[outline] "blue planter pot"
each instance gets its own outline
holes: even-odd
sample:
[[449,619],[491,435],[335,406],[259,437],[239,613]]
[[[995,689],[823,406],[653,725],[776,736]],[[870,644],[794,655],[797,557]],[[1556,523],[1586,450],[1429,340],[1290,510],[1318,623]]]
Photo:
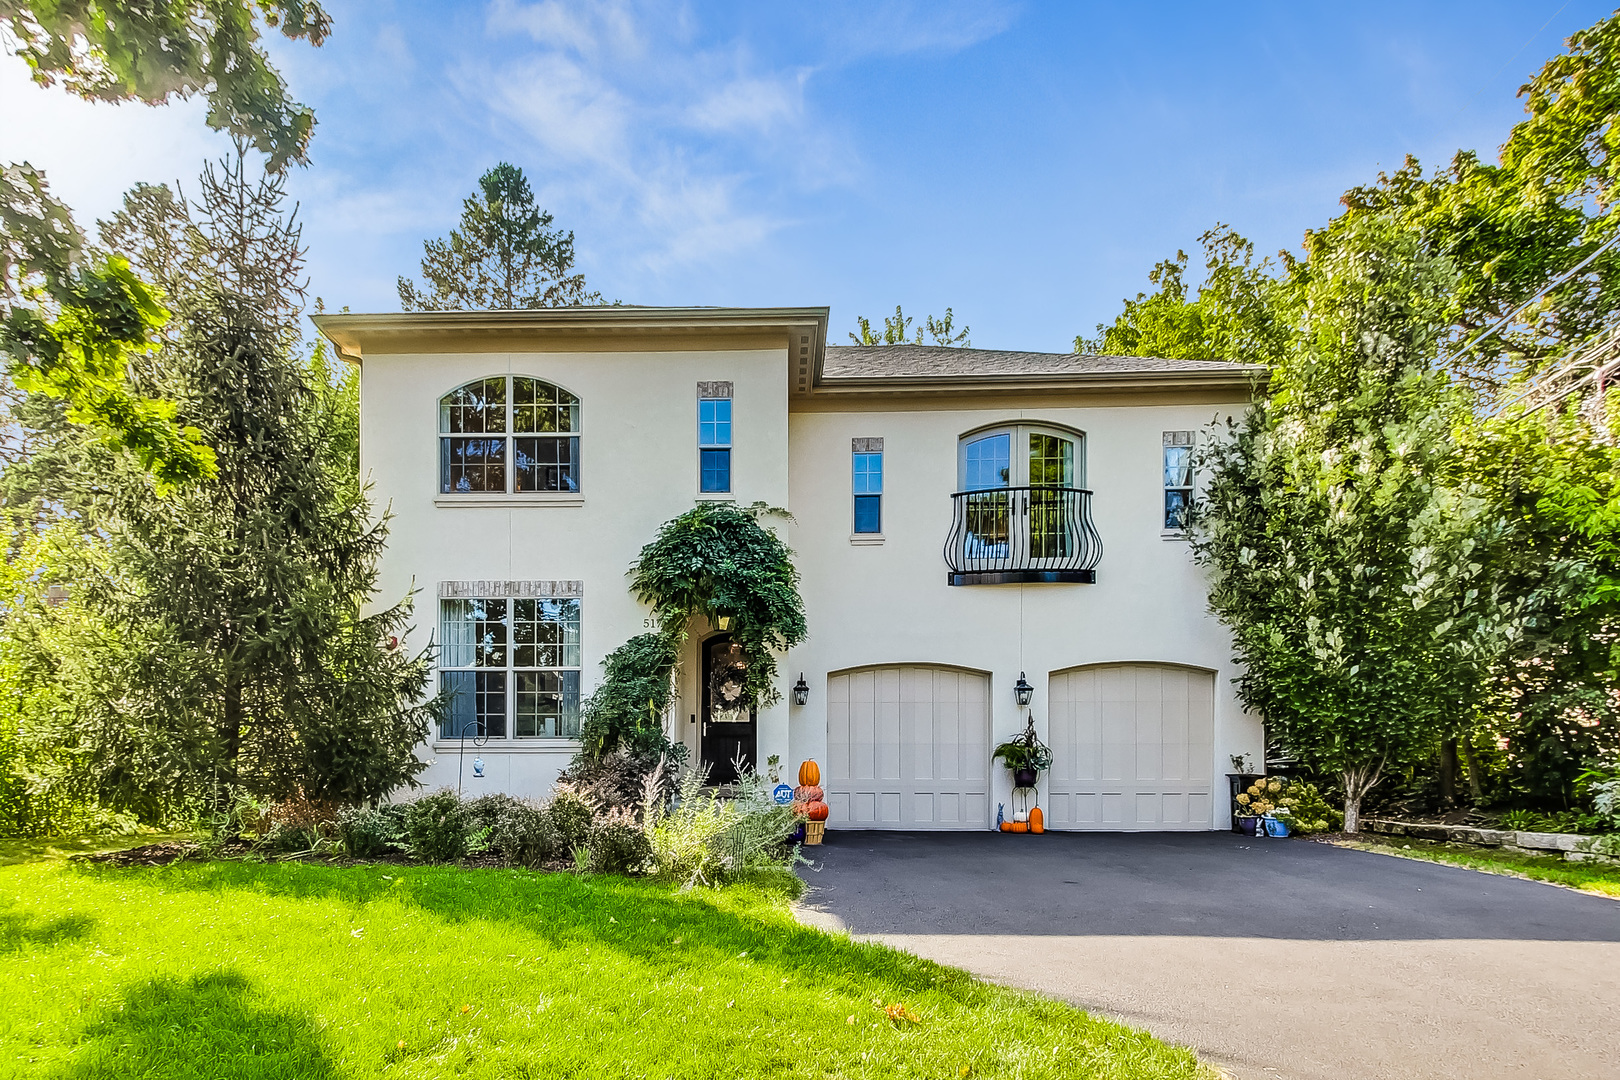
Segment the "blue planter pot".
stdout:
[[1286,837],[1290,835],[1290,830],[1286,821],[1268,817],[1264,822],[1265,832],[1268,837]]

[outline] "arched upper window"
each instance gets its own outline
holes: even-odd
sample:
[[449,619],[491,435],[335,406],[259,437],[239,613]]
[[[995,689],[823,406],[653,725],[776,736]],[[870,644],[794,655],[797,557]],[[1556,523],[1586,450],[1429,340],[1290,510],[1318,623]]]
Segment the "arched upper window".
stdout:
[[976,431],[962,437],[959,446],[959,490],[970,491],[1031,487],[1084,488],[1084,437],[1080,433],[1061,429],[1019,424]]
[[581,406],[578,397],[552,384],[525,376],[496,376],[470,382],[441,397],[439,405],[440,459],[440,491],[445,494],[571,492],[580,491],[580,456]]

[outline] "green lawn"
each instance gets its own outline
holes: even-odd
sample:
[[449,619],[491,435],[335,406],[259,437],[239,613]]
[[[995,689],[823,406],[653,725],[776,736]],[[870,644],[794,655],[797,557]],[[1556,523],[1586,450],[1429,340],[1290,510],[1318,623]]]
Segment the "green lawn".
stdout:
[[[687,893],[660,882],[501,870],[220,862],[128,869],[54,861],[0,867],[0,1076],[91,1078],[579,1077],[1063,1077],[1207,1077],[1190,1053],[1055,1002],[987,985],[910,955],[797,926],[786,907],[790,877]],[[920,1022],[885,1017],[889,1005],[901,1005]]]
[[1542,881],[1620,899],[1620,866],[1595,863],[1572,863],[1555,856],[1531,856],[1495,849],[1407,838],[1361,834],[1360,839],[1336,841],[1342,845],[1387,854],[1455,865],[1481,871]]

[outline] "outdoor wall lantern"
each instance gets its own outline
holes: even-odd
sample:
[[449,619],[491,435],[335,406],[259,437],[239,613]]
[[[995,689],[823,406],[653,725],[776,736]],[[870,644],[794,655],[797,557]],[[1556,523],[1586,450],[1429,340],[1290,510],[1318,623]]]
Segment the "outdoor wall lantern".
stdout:
[[802,672],[796,684],[792,687],[793,701],[796,706],[804,706],[808,703],[809,687]]
[[717,616],[715,620],[715,625],[717,630],[723,632],[728,630],[731,622],[731,616],[722,614]]
[[1034,687],[1027,682],[1025,673],[1021,671],[1019,681],[1013,686],[1016,704],[1020,707],[1028,707],[1032,699]]

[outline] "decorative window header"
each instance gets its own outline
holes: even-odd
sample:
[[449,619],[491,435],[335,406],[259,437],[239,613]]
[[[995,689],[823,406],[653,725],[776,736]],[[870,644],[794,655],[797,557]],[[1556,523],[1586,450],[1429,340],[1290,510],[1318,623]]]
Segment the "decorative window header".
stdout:
[[733,383],[729,381],[701,381],[697,384],[699,399],[731,399],[733,395]]
[[857,453],[882,453],[884,449],[884,439],[880,437],[854,437],[852,441],[852,452]]
[[442,599],[506,598],[577,598],[583,596],[583,582],[578,580],[545,580],[523,581],[475,580],[471,581],[441,581],[438,587],[438,596]]
[[1195,446],[1195,431],[1167,431],[1162,433],[1164,447],[1181,446]]

